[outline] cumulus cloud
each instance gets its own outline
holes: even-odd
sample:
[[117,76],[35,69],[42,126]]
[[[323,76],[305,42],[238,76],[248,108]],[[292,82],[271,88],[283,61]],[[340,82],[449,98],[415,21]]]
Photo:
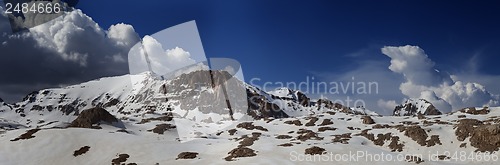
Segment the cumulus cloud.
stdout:
[[[406,96],[413,99],[423,98],[434,104],[436,108],[437,108],[443,112],[449,112],[453,110],[457,110],[464,107],[477,106],[495,106],[499,105],[499,96],[489,93],[482,84],[468,82],[468,83],[452,79],[452,76],[439,71],[435,68],[435,64],[419,46],[411,46],[410,45],[397,47],[389,46],[382,48],[382,53],[391,58],[390,70],[396,73],[402,74],[406,81],[399,85],[401,92]],[[380,105],[385,105],[381,103]]]
[[379,107],[385,110],[385,109],[392,110],[398,105],[395,100],[391,100],[387,101],[383,99],[379,99],[377,102],[378,107]]
[[169,49],[165,49],[161,43],[153,37],[149,36],[145,36],[142,40],[142,43],[139,43],[134,46],[129,53],[130,69],[131,74],[135,74],[150,70],[149,69],[147,63],[146,57],[148,57],[150,62],[152,71],[159,75],[164,75],[172,72],[176,70],[196,63],[196,61],[191,58],[191,54],[186,50],[180,47],[174,47]]
[[438,71],[434,69],[435,63],[431,60],[430,60],[425,52],[417,46],[411,46],[407,46],[395,47],[386,47],[382,48],[382,53],[386,55],[391,58],[391,64],[389,67],[390,70],[397,73],[403,74],[408,81],[413,83],[416,85],[421,85],[428,86],[445,82],[450,82],[451,80],[449,77],[445,76]]
[[111,25],[107,32],[108,38],[112,39],[111,40],[115,41],[116,46],[130,47],[138,41],[138,36],[133,27],[133,26],[127,24],[121,23],[115,25]]
[[2,60],[0,60],[0,90],[4,99],[10,101],[15,101],[21,99],[16,96],[28,94],[31,91],[49,87],[54,87],[78,83],[105,76],[119,75],[128,74],[128,67],[126,57],[131,46],[139,41],[139,38],[132,26],[124,24],[117,24],[110,27],[106,30],[102,29],[98,24],[80,10],[74,10],[48,22],[18,33],[10,34],[3,32],[0,38],[0,49]]

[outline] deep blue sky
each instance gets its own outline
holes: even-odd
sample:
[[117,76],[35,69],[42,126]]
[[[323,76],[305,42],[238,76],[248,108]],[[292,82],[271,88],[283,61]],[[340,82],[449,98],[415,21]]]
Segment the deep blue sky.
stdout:
[[[196,19],[207,57],[226,57],[238,60],[242,65],[246,79],[259,77],[267,81],[301,81],[314,72],[344,72],[356,67],[354,62],[361,59],[390,60],[379,52],[383,45],[418,45],[442,68],[450,72],[463,72],[464,65],[476,54],[480,54],[476,58],[481,65],[476,69],[483,74],[500,75],[500,66],[496,64],[500,59],[498,55],[500,48],[500,3],[492,1],[335,1],[278,1],[270,2],[266,0],[232,1],[119,1],[108,0],[104,1],[81,1],[76,7],[81,9],[104,28],[121,22],[133,25],[135,29],[141,36],[151,34],[172,26]],[[356,52],[362,53],[358,58],[347,57]]]

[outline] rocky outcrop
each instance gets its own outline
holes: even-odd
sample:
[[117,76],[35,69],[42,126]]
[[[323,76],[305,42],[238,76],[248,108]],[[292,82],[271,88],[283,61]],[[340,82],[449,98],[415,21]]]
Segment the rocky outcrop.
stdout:
[[198,155],[198,153],[196,152],[181,152],[176,159],[176,160],[181,159],[193,159],[197,157]]
[[489,107],[484,107],[483,109],[479,110],[478,110],[474,107],[468,107],[470,108],[466,108],[459,110],[460,112],[474,115],[481,115],[488,114],[490,112],[488,108]]
[[470,142],[471,146],[475,147],[478,149],[475,151],[485,152],[487,151],[491,153],[495,151],[498,151],[500,147],[500,124],[496,124],[492,125],[484,125],[477,128],[472,132],[472,137],[471,135]]
[[248,115],[252,116],[254,119],[267,118],[267,117],[280,118],[288,117],[288,115],[284,112],[282,110],[277,104],[271,103],[268,99],[267,101],[266,97],[256,92],[247,89],[248,105]]
[[82,111],[78,116],[69,126],[69,127],[90,128],[101,128],[98,125],[101,123],[105,123],[112,124],[117,123],[120,121],[119,120],[104,109],[99,107],[95,107],[97,108],[93,108]]
[[374,120],[369,116],[363,116],[362,119],[363,124],[375,124]]
[[296,98],[299,104],[303,106],[307,107],[311,105],[310,98],[309,98],[303,93],[299,91],[297,91],[296,94]]
[[323,148],[315,146],[305,149],[305,154],[308,155],[320,155],[325,154],[326,150]]
[[36,97],[39,93],[38,91],[34,91],[32,92],[26,96],[24,97],[22,101],[25,102],[23,101],[28,101],[30,103],[35,102],[36,98]]
[[349,112],[351,111],[349,107],[344,106],[341,104],[332,102],[331,100],[325,99],[319,99],[316,103],[318,110],[322,107],[329,109],[342,111],[343,112]]

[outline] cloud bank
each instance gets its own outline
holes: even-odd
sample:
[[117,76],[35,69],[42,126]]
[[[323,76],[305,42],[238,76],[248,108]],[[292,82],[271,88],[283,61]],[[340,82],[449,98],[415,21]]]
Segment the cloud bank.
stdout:
[[[451,75],[439,71],[435,68],[435,64],[420,47],[407,45],[398,47],[390,46],[386,46],[381,49],[382,53],[392,59],[391,60],[389,68],[392,72],[398,73],[403,75],[405,82],[401,83],[399,89],[406,97],[414,99],[422,98],[427,100],[434,104],[436,108],[443,112],[449,112],[453,110],[457,110],[461,108],[475,106],[499,106],[499,95],[495,95],[487,91],[484,86],[478,83],[467,83],[454,79]],[[393,105],[394,101],[385,102],[381,99],[378,104],[381,106]]]
[[[49,87],[55,87],[78,83],[101,77],[127,74],[128,70],[127,60],[127,55],[130,48],[139,41],[139,36],[131,25],[120,23],[112,26],[107,29],[103,29],[88,16],[84,14],[81,10],[74,10],[46,23],[37,26],[21,32],[12,34],[4,28],[0,29],[0,52],[1,57],[0,64],[0,96],[7,101],[18,101],[25,95],[31,91]],[[0,25],[5,24],[5,18],[2,17]]]

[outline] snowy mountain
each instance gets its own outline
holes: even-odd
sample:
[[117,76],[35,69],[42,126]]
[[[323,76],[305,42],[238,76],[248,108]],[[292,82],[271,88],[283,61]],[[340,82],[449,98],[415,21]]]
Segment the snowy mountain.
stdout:
[[[500,108],[495,107],[478,110],[470,108],[448,114],[434,114],[433,105],[423,100],[410,100],[399,107],[398,116],[381,116],[363,107],[350,108],[326,99],[312,100],[302,92],[280,87],[273,91],[265,91],[235,79],[231,79],[231,75],[223,71],[192,70],[163,81],[150,73],[103,78],[62,88],[46,89],[30,93],[20,102],[12,104],[0,103],[0,160],[5,165],[24,164],[167,164],[177,163],[196,164],[203,162],[214,164],[234,163],[239,164],[330,164],[334,161],[341,164],[364,164],[368,163],[383,164],[419,163],[428,164],[469,164],[474,163],[495,164],[494,159],[500,156],[497,152],[500,146]],[[384,154],[385,161],[373,160],[373,155]],[[353,153],[358,154],[356,159],[341,159]],[[473,155],[469,160],[459,157],[462,153]],[[436,116],[407,116],[416,113]]]
[[[253,119],[270,118],[276,118],[308,115],[312,113],[320,112],[325,109],[322,105],[313,106],[309,98],[299,91],[280,89],[289,93],[284,94],[274,91],[268,93],[232,77],[229,73],[221,71],[212,71],[196,69],[188,69],[185,74],[179,74],[171,79],[159,80],[156,75],[149,72],[137,75],[129,75],[104,78],[62,88],[46,89],[30,93],[20,102],[10,105],[2,105],[1,117],[7,119],[16,119],[16,123],[30,127],[50,128],[56,126],[61,127],[67,125],[77,117],[82,110],[98,107],[104,108],[116,117],[125,119],[154,114],[172,113],[180,118],[195,122],[208,121],[212,123],[234,120],[236,115],[243,120],[249,120],[240,117],[249,114]],[[346,112],[355,113],[354,109],[346,107]],[[225,83],[226,95],[219,85]],[[325,107],[331,109],[336,107]]]
[[393,113],[394,116],[411,116],[419,114],[424,115],[441,115],[442,113],[437,109],[429,102],[424,99],[418,99],[416,100],[412,99],[408,99],[404,104],[396,106],[395,109]]

